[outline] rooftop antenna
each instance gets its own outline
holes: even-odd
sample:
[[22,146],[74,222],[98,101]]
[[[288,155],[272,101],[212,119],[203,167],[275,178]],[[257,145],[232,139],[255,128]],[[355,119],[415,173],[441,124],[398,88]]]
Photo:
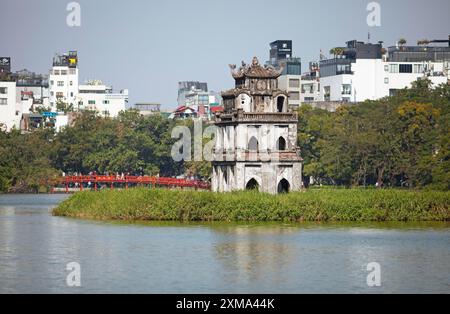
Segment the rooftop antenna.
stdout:
[[370,43],[370,38],[371,40],[370,36],[370,32],[368,32],[368,43]]

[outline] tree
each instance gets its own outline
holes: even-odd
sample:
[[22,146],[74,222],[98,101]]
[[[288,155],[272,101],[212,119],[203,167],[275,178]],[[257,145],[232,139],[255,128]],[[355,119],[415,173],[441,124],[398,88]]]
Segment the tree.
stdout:
[[74,111],[74,107],[72,103],[68,104],[69,103],[64,102],[60,99],[59,98],[56,104],[56,108],[58,112],[64,112],[64,114],[67,114],[68,112],[72,112]]
[[335,47],[331,49],[330,50],[330,54],[332,54],[336,59],[336,56],[342,55],[344,51],[344,49],[340,47]]

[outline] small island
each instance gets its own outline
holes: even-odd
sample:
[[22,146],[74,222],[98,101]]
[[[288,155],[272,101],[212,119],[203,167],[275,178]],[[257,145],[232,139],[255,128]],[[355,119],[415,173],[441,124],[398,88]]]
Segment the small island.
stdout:
[[296,192],[274,195],[252,191],[242,191],[223,193],[205,191],[154,189],[135,188],[126,190],[83,191],[75,194],[58,205],[53,211],[53,215],[89,219],[135,221],[148,221],[152,220],[165,221],[225,221],[229,222],[240,221],[252,222],[263,221],[295,222],[312,221],[450,221],[450,192],[438,191],[418,191],[394,189],[310,189],[304,192]]

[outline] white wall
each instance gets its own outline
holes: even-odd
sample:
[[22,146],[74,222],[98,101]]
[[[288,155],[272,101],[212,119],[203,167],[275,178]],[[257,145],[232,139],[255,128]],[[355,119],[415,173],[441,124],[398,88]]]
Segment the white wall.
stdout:
[[[351,102],[362,102],[366,100],[374,100],[389,96],[389,89],[399,89],[410,88],[412,83],[418,79],[424,77],[424,73],[390,73],[390,64],[411,64],[414,69],[414,65],[422,65],[425,63],[419,62],[384,62],[379,59],[358,59],[352,65],[351,69],[354,74],[347,74],[324,77],[320,79],[320,98],[324,101],[324,93],[325,87],[330,86],[330,101],[343,101],[344,97],[349,98]],[[441,76],[428,76],[434,86],[447,82],[447,75]],[[343,84],[351,84],[351,95],[342,95],[342,88]],[[433,70],[443,72],[443,63],[432,63]]]
[[[283,75],[278,78],[278,87],[279,89],[287,92],[288,94],[292,92],[294,93],[298,93],[298,99],[291,99],[291,97],[289,97],[288,102],[289,106],[292,107],[296,108],[296,107],[300,106],[301,102],[301,75]],[[290,80],[296,80],[300,81],[298,87],[291,87],[289,83]]]
[[[105,112],[109,112],[106,116],[113,117],[117,117],[120,111],[125,111],[128,99],[128,90],[126,89],[118,93],[111,93],[107,92],[107,87],[104,85],[80,85],[80,90],[102,91],[99,93],[78,93],[78,100],[82,102],[83,104],[81,109],[93,110],[97,111],[101,115],[105,117]],[[95,104],[89,104],[89,102],[95,102]]]
[[[60,99],[68,104],[72,103],[76,107],[76,101],[78,93],[78,68],[70,68],[66,66],[54,66],[50,72],[49,79],[49,93],[50,91],[49,99],[52,110],[56,112],[57,93],[62,93],[63,97]],[[65,71],[68,73],[65,75],[61,75],[61,71]],[[60,75],[55,75],[55,71],[59,71]],[[62,82],[63,86],[58,86],[58,82]],[[70,71],[74,71],[74,74],[70,74]]]
[[0,81],[0,89],[6,88],[6,93],[0,93],[0,123],[6,125],[6,130],[10,130],[15,126],[17,129],[19,126],[19,121],[20,117],[16,115],[16,82],[12,82]]

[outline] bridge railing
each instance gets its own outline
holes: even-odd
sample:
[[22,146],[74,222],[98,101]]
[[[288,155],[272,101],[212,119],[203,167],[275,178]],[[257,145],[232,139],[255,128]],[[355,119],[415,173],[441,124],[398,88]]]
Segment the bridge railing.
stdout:
[[204,181],[164,177],[144,176],[133,176],[99,175],[82,175],[80,176],[67,176],[61,177],[56,180],[56,183],[68,185],[77,183],[81,185],[84,183],[90,183],[96,188],[97,184],[110,184],[112,188],[114,183],[126,184],[124,185],[128,188],[128,184],[144,184],[158,186],[187,187],[191,187],[201,189],[210,189],[210,183]]

